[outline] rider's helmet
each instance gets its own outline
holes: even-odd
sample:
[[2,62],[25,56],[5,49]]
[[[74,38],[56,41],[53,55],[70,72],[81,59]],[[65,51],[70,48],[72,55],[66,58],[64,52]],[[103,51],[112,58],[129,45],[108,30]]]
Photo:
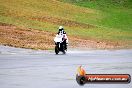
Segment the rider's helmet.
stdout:
[[59,29],[63,29],[63,26],[59,26]]
[[59,29],[58,34],[64,34],[64,30],[63,26],[59,26]]
[[63,26],[59,26],[59,30],[64,30]]
[[59,26],[59,31],[60,31],[64,30],[63,26]]

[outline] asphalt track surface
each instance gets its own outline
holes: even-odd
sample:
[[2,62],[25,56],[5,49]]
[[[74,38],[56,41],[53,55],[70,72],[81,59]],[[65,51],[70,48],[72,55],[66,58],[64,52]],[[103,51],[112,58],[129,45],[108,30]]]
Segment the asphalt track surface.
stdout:
[[0,88],[132,88],[132,82],[128,84],[87,84],[83,86],[78,85],[75,80],[77,67],[81,65],[82,65],[88,74],[96,73],[100,74],[128,74],[132,75],[132,49],[126,50],[125,49],[121,50],[87,50],[69,49],[66,55],[61,54],[59,55],[55,55],[54,51],[50,50],[51,51],[34,50],[26,49],[14,48],[6,46],[0,46]]

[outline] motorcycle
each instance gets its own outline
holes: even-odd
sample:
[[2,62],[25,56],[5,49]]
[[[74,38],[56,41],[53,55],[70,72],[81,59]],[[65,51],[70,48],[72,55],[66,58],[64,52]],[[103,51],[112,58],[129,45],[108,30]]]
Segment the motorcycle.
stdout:
[[63,35],[56,35],[55,39],[54,37],[55,47],[55,52],[57,55],[60,51],[64,53],[62,54],[66,54],[67,49],[66,48],[66,41],[63,37]]

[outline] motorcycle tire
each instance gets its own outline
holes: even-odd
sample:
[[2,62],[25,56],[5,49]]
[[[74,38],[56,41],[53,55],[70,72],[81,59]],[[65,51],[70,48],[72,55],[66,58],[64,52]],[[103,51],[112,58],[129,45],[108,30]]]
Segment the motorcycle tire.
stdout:
[[66,54],[66,52],[67,51],[63,50],[63,54]]
[[55,46],[55,50],[56,56],[59,52],[58,46]]

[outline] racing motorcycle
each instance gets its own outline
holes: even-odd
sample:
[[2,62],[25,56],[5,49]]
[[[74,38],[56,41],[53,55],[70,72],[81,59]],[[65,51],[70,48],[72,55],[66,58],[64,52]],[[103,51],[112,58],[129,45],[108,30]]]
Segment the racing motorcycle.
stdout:
[[62,54],[66,54],[67,48],[66,43],[66,39],[63,38],[63,35],[56,35],[55,39],[54,37],[55,47],[55,52],[57,55],[60,51],[64,53]]

